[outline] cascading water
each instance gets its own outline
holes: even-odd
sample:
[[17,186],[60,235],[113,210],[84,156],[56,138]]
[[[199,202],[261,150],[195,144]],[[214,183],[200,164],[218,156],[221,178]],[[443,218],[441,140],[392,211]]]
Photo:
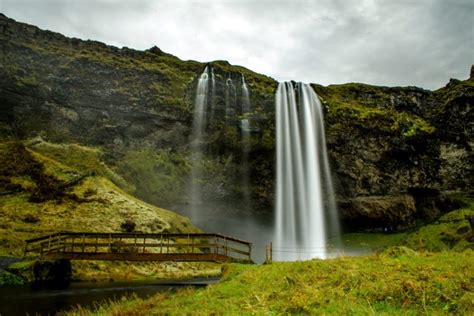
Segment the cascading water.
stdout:
[[216,84],[214,72],[214,70],[211,66],[211,77],[210,75],[211,83],[210,100],[211,106],[210,117],[209,121],[211,125],[212,124],[214,123],[215,110],[216,112],[215,104],[215,100]]
[[241,165],[242,171],[241,175],[243,194],[245,206],[249,210],[251,206],[250,203],[249,180],[249,175],[248,160],[250,148],[250,121],[246,116],[250,111],[250,104],[249,91],[243,75],[242,76],[242,116],[244,117],[241,121],[241,127],[242,149],[242,163]]
[[235,115],[234,109],[233,106],[235,105],[237,97],[236,87],[235,86],[230,75],[226,81],[225,105],[225,119],[226,125],[231,117]]
[[311,87],[306,84],[298,83],[295,88],[291,82],[279,83],[276,95],[277,171],[275,236],[274,259],[287,261],[304,260],[317,257],[324,258],[329,256],[328,236],[333,237],[334,242],[338,243],[339,230],[336,207],[327,154],[324,129],[323,113],[319,99]]
[[191,142],[191,156],[192,160],[191,181],[191,197],[192,211],[190,215],[191,219],[195,219],[199,213],[199,209],[202,203],[201,198],[202,193],[200,186],[197,182],[201,178],[202,172],[200,166],[203,154],[203,143],[206,124],[207,102],[209,87],[208,80],[209,82],[209,71],[207,66],[199,78],[197,87],[194,107],[193,130]]

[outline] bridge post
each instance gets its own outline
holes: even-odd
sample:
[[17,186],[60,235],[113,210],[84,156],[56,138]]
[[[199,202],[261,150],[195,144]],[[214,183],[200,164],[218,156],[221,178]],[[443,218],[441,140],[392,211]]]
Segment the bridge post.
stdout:
[[146,243],[146,237],[144,237],[143,240],[143,246],[142,253],[145,253]]
[[68,236],[64,236],[63,241],[63,247],[62,252],[65,253],[66,251],[66,247]]
[[163,234],[161,234],[160,237],[160,255],[163,251]]
[[187,234],[187,242],[186,240],[187,245],[186,249],[186,253],[189,253],[189,246],[190,248],[189,243],[190,237],[189,239],[189,234]]
[[49,253],[50,252],[51,242],[51,235],[49,235],[48,242],[48,247],[47,252]]
[[137,245],[137,235],[135,232],[134,238],[135,236],[134,241],[134,247],[133,251],[136,252],[134,251],[138,252]]
[[216,235],[214,238],[214,242],[215,246],[214,251],[215,254],[218,254],[219,251],[218,246],[218,239]]
[[229,255],[228,254],[228,242],[226,237],[224,237],[225,252],[225,256]]

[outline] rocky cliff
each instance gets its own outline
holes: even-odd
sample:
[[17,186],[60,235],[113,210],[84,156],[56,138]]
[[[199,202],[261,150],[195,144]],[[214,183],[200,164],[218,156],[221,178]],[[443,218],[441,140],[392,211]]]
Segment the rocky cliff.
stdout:
[[[24,139],[39,136],[52,142],[73,142],[102,147],[103,159],[112,169],[134,185],[129,191],[150,202],[173,209],[185,203],[190,169],[189,149],[194,97],[198,77],[206,65],[195,61],[183,61],[154,47],[145,51],[112,47],[98,42],[75,39],[15,21],[0,14],[0,133],[4,138],[15,137]],[[433,219],[450,208],[450,200],[445,196],[447,191],[472,192],[473,176],[473,120],[474,80],[461,81],[452,79],[445,87],[435,91],[429,91],[414,87],[379,87],[360,84],[313,86],[325,106],[328,146],[342,218],[348,226],[368,228],[389,228],[400,229],[412,226],[419,219]],[[201,181],[207,200],[228,204],[240,199],[249,191],[252,197],[252,211],[272,212],[275,156],[274,95],[277,82],[270,78],[224,61],[209,62],[215,74],[215,86],[206,134],[206,150],[202,166],[206,171]],[[239,179],[243,171],[243,147],[249,148],[250,188],[241,187]],[[251,113],[243,113],[239,106],[242,102],[241,80],[244,75],[250,91]],[[241,136],[242,118],[249,119],[252,137],[247,145]]]

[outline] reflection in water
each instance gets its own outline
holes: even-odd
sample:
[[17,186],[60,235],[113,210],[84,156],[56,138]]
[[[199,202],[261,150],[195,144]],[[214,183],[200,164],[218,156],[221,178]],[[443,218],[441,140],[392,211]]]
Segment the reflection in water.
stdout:
[[24,315],[28,314],[33,315],[54,315],[59,312],[68,310],[80,304],[81,306],[90,308],[94,306],[96,302],[104,302],[110,299],[119,299],[124,296],[136,295],[141,298],[145,298],[159,292],[172,291],[184,286],[201,287],[211,283],[217,282],[218,278],[199,278],[201,279],[183,280],[171,280],[158,282],[142,281],[119,282],[105,283],[83,283],[85,282],[72,283],[67,287],[50,287],[30,285],[9,287],[0,287],[0,315],[4,316],[17,315]]

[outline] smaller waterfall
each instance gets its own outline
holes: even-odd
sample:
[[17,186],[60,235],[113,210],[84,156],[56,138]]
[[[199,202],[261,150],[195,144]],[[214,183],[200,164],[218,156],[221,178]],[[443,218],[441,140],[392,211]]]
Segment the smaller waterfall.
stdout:
[[242,74],[242,105],[241,109],[242,113],[241,125],[240,126],[241,130],[242,148],[242,164],[241,166],[242,170],[241,177],[243,194],[245,206],[249,210],[251,207],[250,191],[249,180],[249,157],[251,136],[250,134],[251,128],[249,119],[245,116],[250,112],[250,102],[249,91],[247,85],[245,81],[245,78]]
[[215,77],[214,70],[211,66],[211,75],[210,77],[211,81],[210,102],[211,106],[209,123],[212,125],[214,123],[216,108],[215,100],[216,88],[216,82]]
[[250,103],[249,92],[245,79],[244,75],[242,75],[242,114],[244,114],[250,112]]
[[199,184],[195,183],[201,178],[202,174],[200,165],[203,154],[203,142],[205,138],[206,117],[207,111],[207,101],[209,90],[209,70],[207,66],[199,78],[196,91],[196,95],[194,107],[193,126],[193,132],[191,136],[191,155],[192,159],[191,182],[191,200],[192,208],[191,219],[195,218],[199,213],[199,208],[202,203],[201,198],[202,193]]
[[236,89],[231,77],[229,73],[229,77],[226,81],[225,104],[225,119],[226,125],[231,117],[235,115],[235,105],[237,97],[236,96]]
[[279,83],[276,98],[277,180],[276,196],[275,259],[280,260],[303,260],[316,257],[325,259],[328,255],[328,235],[339,235],[338,221],[327,154],[324,130],[323,112],[319,99],[311,87],[302,83],[298,83],[295,88],[291,82]]

